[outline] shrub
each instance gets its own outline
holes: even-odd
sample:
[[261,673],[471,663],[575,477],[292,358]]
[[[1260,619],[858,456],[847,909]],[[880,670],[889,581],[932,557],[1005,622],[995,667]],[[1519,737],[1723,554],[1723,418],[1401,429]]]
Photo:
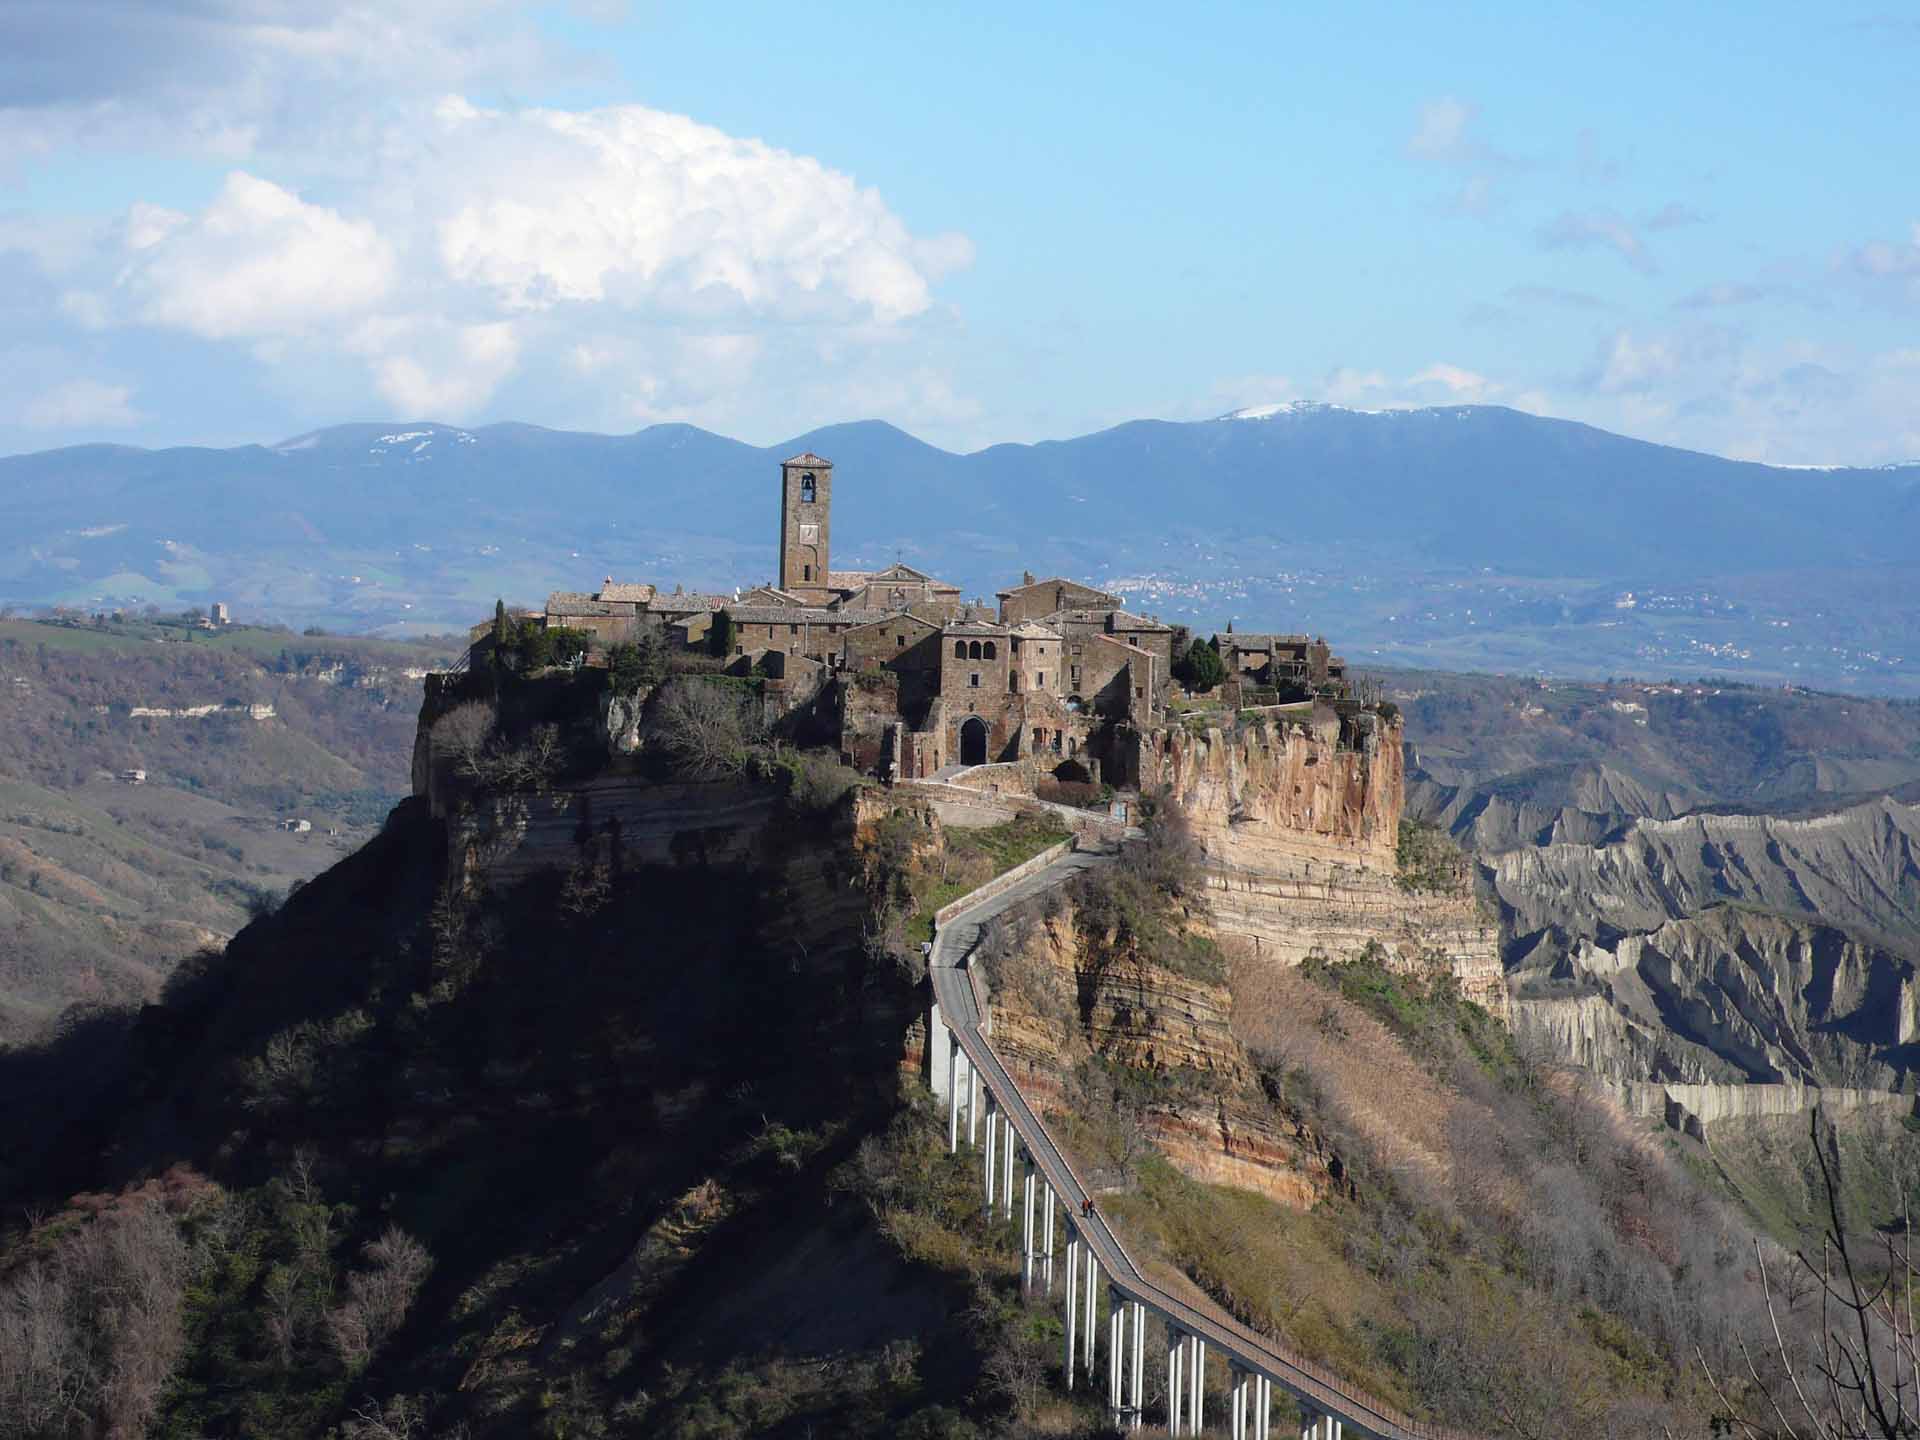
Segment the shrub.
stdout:
[[1196,639],[1173,665],[1173,675],[1191,693],[1204,693],[1218,687],[1228,676],[1218,653],[1208,642]]

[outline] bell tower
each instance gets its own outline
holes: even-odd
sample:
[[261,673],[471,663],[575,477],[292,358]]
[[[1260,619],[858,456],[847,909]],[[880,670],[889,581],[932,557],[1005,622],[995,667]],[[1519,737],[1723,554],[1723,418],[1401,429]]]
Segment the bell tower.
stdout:
[[818,605],[832,598],[829,577],[829,545],[832,462],[808,451],[782,462],[782,482],[779,587]]

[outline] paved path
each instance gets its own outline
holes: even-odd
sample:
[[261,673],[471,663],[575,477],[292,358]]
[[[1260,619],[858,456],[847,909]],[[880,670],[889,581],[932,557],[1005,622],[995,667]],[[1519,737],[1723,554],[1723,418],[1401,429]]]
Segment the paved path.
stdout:
[[1407,1419],[1383,1403],[1349,1388],[1329,1371],[1281,1348],[1221,1312],[1201,1310],[1159,1288],[1142,1273],[1097,1207],[1089,1217],[1081,1211],[1090,1194],[1037,1113],[1033,1110],[979,1028],[982,1020],[966,962],[977,948],[986,925],[1008,909],[1113,858],[1113,852],[1074,851],[1015,886],[957,914],[936,933],[929,969],[940,1013],[1049,1184],[1065,1204],[1069,1220],[1087,1242],[1113,1288],[1187,1333],[1196,1335],[1245,1368],[1262,1375],[1317,1410],[1341,1419],[1350,1434],[1388,1440],[1472,1440],[1458,1432]]

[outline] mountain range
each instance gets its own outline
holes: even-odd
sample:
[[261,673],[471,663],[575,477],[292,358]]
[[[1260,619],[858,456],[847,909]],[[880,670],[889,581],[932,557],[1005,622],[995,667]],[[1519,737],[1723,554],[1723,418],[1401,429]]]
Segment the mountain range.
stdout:
[[1197,422],[1136,421],[1075,439],[947,453],[879,420],[833,425],[763,448],[673,423],[615,437],[503,423],[470,430],[429,422],[340,425],[267,446],[153,450],[98,444],[0,459],[0,499],[11,522],[0,546],[0,601],[93,607],[230,603],[246,617],[367,629],[463,626],[500,596],[534,603],[550,588],[593,589],[604,575],[710,587],[767,579],[773,567],[775,461],[805,449],[836,461],[835,564],[846,567],[903,558],[985,595],[1026,569],[1066,571],[1123,589],[1144,609],[1205,624],[1324,629],[1360,655],[1409,663],[1596,673],[1718,673],[1920,694],[1920,635],[1908,596],[1920,547],[1920,467],[1783,469],[1660,446],[1492,405],[1372,412],[1298,403]]

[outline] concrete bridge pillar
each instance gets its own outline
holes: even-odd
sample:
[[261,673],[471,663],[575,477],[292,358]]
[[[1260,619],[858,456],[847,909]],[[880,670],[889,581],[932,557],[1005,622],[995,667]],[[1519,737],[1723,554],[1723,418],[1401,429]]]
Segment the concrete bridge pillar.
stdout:
[[1272,1383],[1265,1375],[1254,1375],[1254,1428],[1253,1440],[1270,1440],[1272,1397]]
[[1065,1357],[1065,1386],[1071,1392],[1074,1387],[1078,1335],[1077,1331],[1078,1289],[1082,1245],[1077,1231],[1070,1223],[1067,1230],[1065,1329],[1066,1348]]
[[1130,1361],[1131,1380],[1129,1401],[1130,1429],[1139,1430],[1143,1425],[1144,1391],[1144,1348],[1146,1317],[1146,1308],[1142,1302],[1132,1302],[1133,1328]]
[[1044,1293],[1050,1298],[1053,1292],[1054,1280],[1056,1194],[1051,1185],[1043,1182],[1044,1204],[1042,1267]]
[[1191,1337],[1192,1352],[1188,1367],[1190,1391],[1190,1405],[1189,1412],[1192,1430],[1196,1435],[1204,1431],[1205,1372],[1206,1368],[1206,1343],[1196,1334]]
[[1024,1155],[1024,1172],[1022,1189],[1023,1237],[1023,1288],[1031,1291],[1035,1278],[1035,1263],[1037,1250],[1036,1219],[1036,1171],[1031,1153]]
[[1121,1415],[1124,1403],[1124,1379],[1128,1367],[1126,1363],[1127,1339],[1126,1331],[1127,1307],[1118,1291],[1110,1287],[1108,1293],[1109,1321],[1109,1345],[1108,1404],[1110,1413],[1117,1422]]
[[968,1089],[967,1113],[968,1117],[968,1143],[971,1148],[977,1144],[977,1124],[980,1108],[980,1094],[981,1086],[978,1073],[973,1065],[969,1063],[966,1076]]
[[[939,1003],[934,1000],[929,1009],[926,1035],[927,1039],[928,1081],[933,1094],[939,1096],[948,1092],[951,1052],[951,1031],[945,1023]],[[941,1036],[948,1036],[949,1043],[938,1043]]]
[[958,1146],[960,1099],[959,1072],[966,1062],[964,1054],[959,1048],[957,1039],[951,1030],[943,1030],[946,1040],[941,1048],[948,1053],[948,1063],[946,1069],[946,1094],[949,1113],[949,1154],[957,1153]]
[[1083,1362],[1090,1379],[1094,1373],[1097,1312],[1098,1308],[1099,1265],[1090,1244],[1083,1247],[1083,1264],[1085,1288],[1082,1332]]
[[1184,1366],[1187,1352],[1186,1337],[1169,1323],[1167,1330],[1168,1383],[1167,1388],[1168,1434],[1176,1437],[1182,1434],[1183,1402],[1185,1389],[1184,1380]]
[[1002,1171],[1001,1202],[1003,1218],[1011,1220],[1014,1212],[1013,1188],[1014,1172],[1015,1133],[1011,1119],[1002,1111],[1001,1153]]
[[997,1165],[996,1146],[997,1116],[991,1091],[986,1096],[984,1163],[984,1212],[987,1219],[991,1221],[993,1214]]

